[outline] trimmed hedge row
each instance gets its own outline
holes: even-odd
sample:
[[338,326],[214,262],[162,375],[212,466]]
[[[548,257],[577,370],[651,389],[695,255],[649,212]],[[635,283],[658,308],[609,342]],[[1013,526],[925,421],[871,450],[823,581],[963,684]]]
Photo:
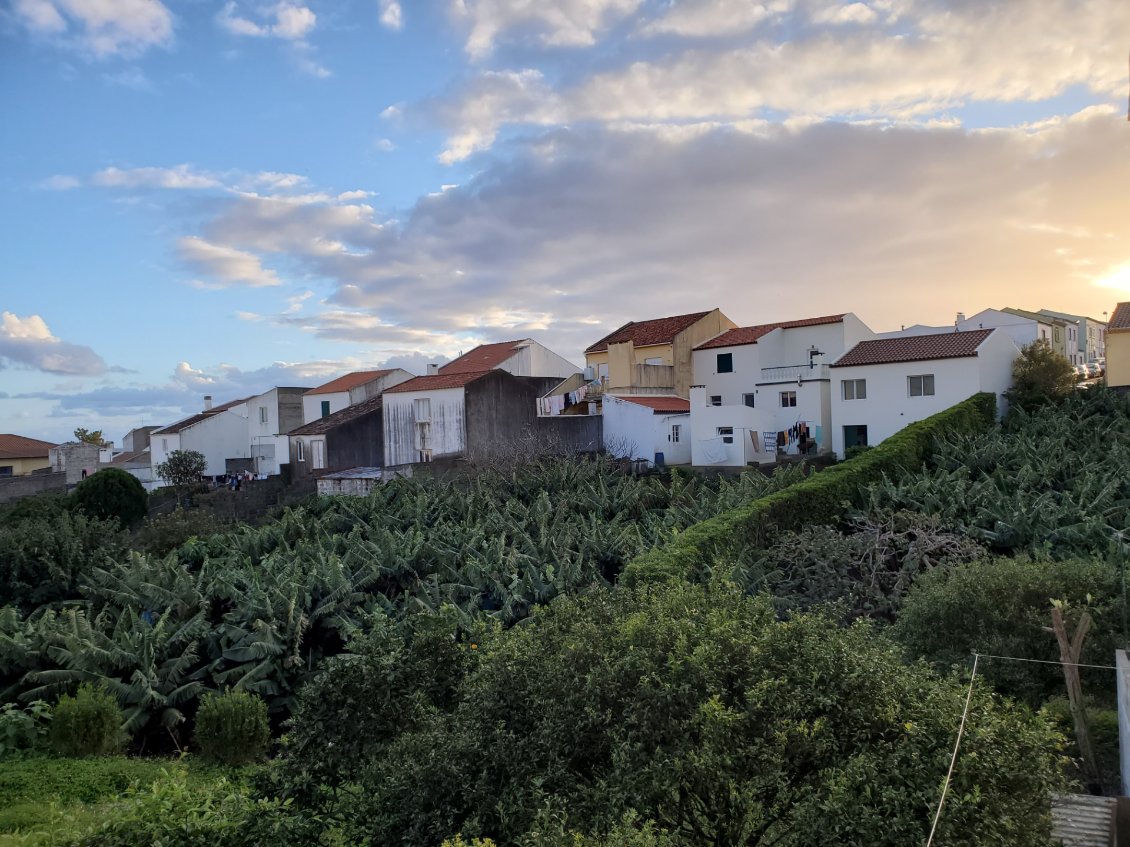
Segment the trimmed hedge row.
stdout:
[[705,563],[727,558],[750,546],[762,546],[778,532],[798,529],[805,525],[836,523],[844,513],[846,504],[857,502],[865,485],[902,471],[918,468],[930,456],[936,435],[950,432],[971,433],[985,431],[995,424],[997,416],[996,397],[990,393],[979,393],[946,410],[912,424],[856,457],[814,474],[797,484],[734,508],[686,529],[664,546],[655,548],[630,562],[620,577],[628,585],[693,577]]

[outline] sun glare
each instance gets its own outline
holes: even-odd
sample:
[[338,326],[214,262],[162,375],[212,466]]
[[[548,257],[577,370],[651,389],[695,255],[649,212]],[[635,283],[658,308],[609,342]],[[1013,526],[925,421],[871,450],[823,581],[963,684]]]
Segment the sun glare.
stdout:
[[1130,262],[1127,262],[1115,267],[1111,271],[1095,280],[1095,285],[1102,287],[1112,288],[1124,292],[1130,293]]

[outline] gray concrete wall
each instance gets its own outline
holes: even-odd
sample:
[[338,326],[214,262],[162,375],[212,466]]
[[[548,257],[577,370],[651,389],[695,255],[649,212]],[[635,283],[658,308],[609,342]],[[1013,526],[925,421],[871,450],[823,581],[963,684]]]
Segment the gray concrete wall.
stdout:
[[539,441],[546,446],[546,453],[558,455],[567,455],[577,453],[597,452],[603,450],[603,427],[604,419],[602,415],[564,415],[549,417],[535,417],[533,430]]
[[0,504],[47,492],[65,492],[67,488],[66,474],[62,472],[53,473],[35,473],[22,476],[0,479]]
[[296,428],[303,425],[303,395],[309,389],[301,388],[280,388],[277,390],[279,413],[279,434],[285,434]]
[[326,434],[327,448],[327,470],[332,471],[360,467],[382,467],[384,463],[383,420],[383,410],[379,405],[374,411],[338,426]]

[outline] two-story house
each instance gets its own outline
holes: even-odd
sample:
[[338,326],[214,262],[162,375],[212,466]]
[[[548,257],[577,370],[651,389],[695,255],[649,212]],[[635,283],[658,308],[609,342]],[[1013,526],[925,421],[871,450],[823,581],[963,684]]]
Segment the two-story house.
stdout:
[[829,364],[858,342],[875,337],[873,332],[855,314],[847,313],[731,329],[696,346],[693,353],[694,384],[690,398],[693,465],[735,466],[776,461],[779,454],[828,452],[832,447],[831,394]]
[[348,407],[378,396],[386,389],[411,379],[414,375],[401,368],[352,372],[309,390],[303,396],[302,423],[309,424],[319,419],[327,417]]
[[1016,342],[1003,328],[966,331],[861,341],[831,364],[832,437],[834,453],[842,459],[849,448],[856,446],[874,446],[911,423],[938,413],[980,392],[989,392],[997,396],[999,414],[1005,410],[1004,392],[1011,386],[1013,362],[1020,352]]

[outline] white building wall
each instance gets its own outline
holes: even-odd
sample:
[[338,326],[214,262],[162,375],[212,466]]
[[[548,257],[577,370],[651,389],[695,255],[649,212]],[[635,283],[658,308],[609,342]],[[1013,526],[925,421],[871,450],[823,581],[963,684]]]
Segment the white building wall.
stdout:
[[[692,370],[693,384],[706,386],[706,396],[721,396],[722,406],[738,406],[743,404],[743,394],[754,393],[761,376],[760,343],[692,351]],[[733,373],[718,373],[717,366],[719,353],[732,355]]]
[[993,309],[986,309],[957,323],[957,330],[964,331],[982,329],[999,328],[1011,337],[1018,347],[1031,343],[1041,337],[1050,344],[1052,340],[1050,324],[1042,324],[1030,319]]
[[329,401],[329,415],[350,406],[350,393],[347,391],[337,392],[316,394],[303,397],[303,423],[308,424],[325,417],[322,413],[322,402]]
[[168,454],[180,449],[180,433],[173,434],[156,434],[151,436],[150,453],[151,461],[152,479],[158,479],[156,471],[157,467],[168,459]]
[[[433,459],[462,454],[466,449],[465,398],[463,387],[428,391],[385,393],[383,403],[384,454],[386,467],[420,462],[420,448],[425,445],[431,450]],[[429,398],[431,419],[427,427],[426,445],[420,444],[414,401],[423,398]]]
[[582,369],[535,341],[527,341],[525,346],[504,362],[499,367],[515,376],[552,377],[566,378]]
[[[708,403],[708,391],[704,386],[691,387],[691,427],[693,435],[691,463],[696,466],[744,466],[750,462],[767,463],[775,460],[775,453],[765,453],[757,449],[761,444],[762,432],[775,427],[773,410],[735,405],[713,406]],[[733,441],[727,445],[718,429],[728,427],[733,430]],[[750,433],[757,437],[756,443]]]
[[998,416],[1003,416],[1007,409],[1007,402],[1003,395],[1012,386],[1012,367],[1016,358],[1020,355],[1019,345],[1006,333],[995,332],[978,348],[978,355],[981,391],[995,394],[997,398]]
[[181,431],[180,436],[181,449],[198,451],[204,455],[207,463],[204,474],[209,476],[220,475],[226,473],[226,459],[249,458],[251,454],[247,419],[229,411],[224,411],[203,420],[196,424]]
[[[603,399],[604,435],[606,449],[611,455],[621,458],[646,460],[650,466],[654,466],[656,454],[662,453],[664,465],[687,465],[692,462],[693,426],[691,414],[656,414],[653,409],[609,395]],[[679,443],[671,442],[671,426],[679,426]]]

